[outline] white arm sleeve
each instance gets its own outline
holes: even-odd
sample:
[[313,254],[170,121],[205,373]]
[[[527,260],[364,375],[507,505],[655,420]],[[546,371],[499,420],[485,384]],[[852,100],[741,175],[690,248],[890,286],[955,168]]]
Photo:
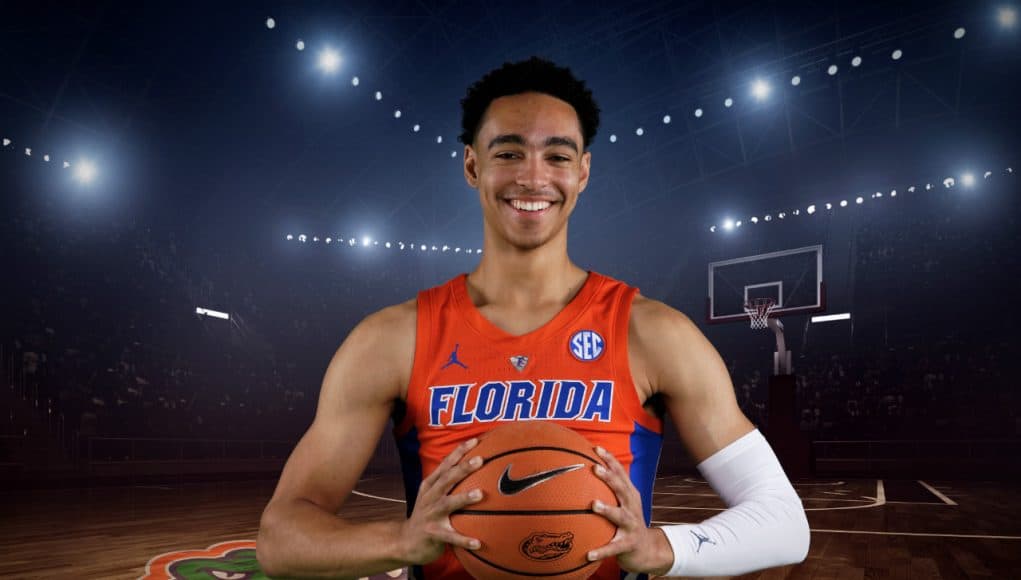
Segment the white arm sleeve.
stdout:
[[736,575],[771,567],[802,562],[808,554],[810,532],[803,506],[769,444],[758,430],[754,430],[719,451],[698,465],[699,471],[728,507],[725,511],[699,524],[685,524],[662,527],[674,552],[674,564],[666,576],[711,576]]

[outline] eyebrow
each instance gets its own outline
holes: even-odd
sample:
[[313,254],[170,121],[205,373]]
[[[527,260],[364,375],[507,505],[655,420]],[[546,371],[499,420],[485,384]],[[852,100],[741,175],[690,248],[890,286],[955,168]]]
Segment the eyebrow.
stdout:
[[[526,142],[522,136],[517,134],[506,134],[499,135],[492,139],[488,145],[488,150],[496,146],[504,144],[515,144],[524,146]],[[544,144],[546,147],[559,146],[565,146],[571,148],[577,153],[579,150],[577,143],[572,139],[568,137],[558,136],[547,137]]]

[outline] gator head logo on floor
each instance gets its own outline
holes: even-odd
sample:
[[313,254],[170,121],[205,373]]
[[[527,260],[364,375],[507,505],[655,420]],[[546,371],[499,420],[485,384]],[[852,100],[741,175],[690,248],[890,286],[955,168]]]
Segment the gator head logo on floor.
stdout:
[[573,533],[569,532],[556,533],[542,532],[534,532],[520,544],[520,551],[529,559],[541,561],[549,561],[558,559],[568,554],[573,549]]
[[[269,580],[269,576],[262,572],[256,559],[256,541],[240,540],[215,544],[204,550],[184,550],[165,553],[151,559],[146,566],[146,573],[138,580]],[[373,576],[370,580],[386,580],[407,579],[406,571],[402,569]]]

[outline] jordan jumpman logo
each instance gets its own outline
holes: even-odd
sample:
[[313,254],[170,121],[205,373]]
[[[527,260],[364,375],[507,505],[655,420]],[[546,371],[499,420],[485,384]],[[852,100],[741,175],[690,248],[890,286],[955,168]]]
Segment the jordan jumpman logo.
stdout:
[[455,347],[452,353],[451,353],[447,362],[441,369],[442,370],[452,365],[458,365],[467,370],[468,368],[465,364],[458,360],[458,356],[459,342]]
[[689,530],[699,541],[698,548],[697,546],[696,553],[699,552],[703,543],[708,543],[716,545],[716,541],[710,540],[708,536],[705,536],[691,530]]

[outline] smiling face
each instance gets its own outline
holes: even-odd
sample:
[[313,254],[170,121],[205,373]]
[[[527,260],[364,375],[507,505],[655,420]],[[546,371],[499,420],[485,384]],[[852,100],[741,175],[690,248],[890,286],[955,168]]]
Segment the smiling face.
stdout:
[[494,99],[486,111],[473,144],[465,148],[464,172],[468,183],[479,191],[485,224],[486,242],[528,251],[542,246],[549,241],[566,235],[567,221],[588,181],[591,153],[583,151],[583,138],[578,117],[573,107],[564,101],[542,93],[524,93]]

